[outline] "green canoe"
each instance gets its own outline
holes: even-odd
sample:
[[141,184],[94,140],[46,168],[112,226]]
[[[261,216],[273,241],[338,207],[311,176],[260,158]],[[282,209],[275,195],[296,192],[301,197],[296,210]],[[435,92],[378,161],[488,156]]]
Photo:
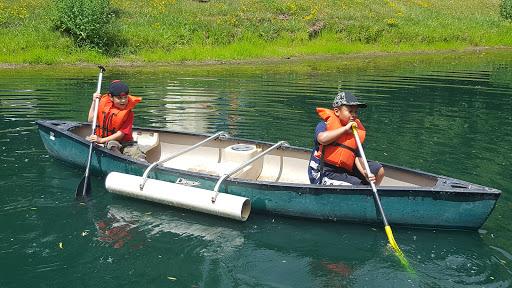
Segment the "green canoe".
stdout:
[[[98,145],[94,146],[91,165],[91,173],[101,177],[113,172],[142,176],[152,163],[163,161],[147,174],[148,178],[185,185],[191,185],[213,192],[217,187],[219,192],[249,198],[253,212],[315,219],[373,224],[381,224],[375,205],[371,186],[326,186],[309,184],[307,170],[311,149],[282,145],[278,148],[272,143],[231,137],[223,132],[220,136],[199,146],[187,153],[179,153],[212,136],[210,135],[168,131],[164,130],[134,127],[133,133],[146,152],[148,163],[133,159],[113,152]],[[426,227],[431,228],[477,230],[482,226],[492,211],[501,194],[499,190],[455,179],[382,163],[385,169],[386,176],[378,188],[380,199],[390,226]],[[87,164],[90,142],[83,138],[90,134],[91,128],[89,123],[49,120],[38,120],[37,123],[43,143],[50,155],[72,166],[84,168]],[[263,156],[234,173],[233,169],[240,166],[259,154]]]

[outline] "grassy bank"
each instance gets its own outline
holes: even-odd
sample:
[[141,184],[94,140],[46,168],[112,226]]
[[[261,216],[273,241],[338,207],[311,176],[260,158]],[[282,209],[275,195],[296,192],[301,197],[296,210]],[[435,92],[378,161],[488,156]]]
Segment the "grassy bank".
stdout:
[[302,0],[208,0],[195,1],[189,0],[111,0],[110,7],[113,16],[108,28],[108,43],[112,44],[105,49],[77,44],[71,36],[55,28],[55,21],[51,17],[53,2],[49,0],[0,0],[0,63],[41,63],[46,64],[92,62],[110,63],[118,61],[139,62],[163,62],[244,59],[267,57],[291,57],[309,55],[332,55],[379,51],[386,52],[399,52],[441,50],[460,50],[472,47],[495,47],[512,46],[512,23],[501,18],[496,0],[367,0],[338,0],[324,1]]

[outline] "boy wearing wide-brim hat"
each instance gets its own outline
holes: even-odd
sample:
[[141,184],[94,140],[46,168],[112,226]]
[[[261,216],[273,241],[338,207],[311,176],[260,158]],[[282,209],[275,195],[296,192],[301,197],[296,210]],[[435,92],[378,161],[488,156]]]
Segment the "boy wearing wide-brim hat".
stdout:
[[368,177],[359,151],[354,136],[352,128],[354,122],[357,126],[358,133],[362,144],[366,135],[365,129],[357,117],[358,108],[366,108],[367,105],[358,101],[354,94],[347,92],[341,92],[335,98],[333,102],[333,110],[322,108],[317,108],[317,112],[326,121],[322,121],[317,125],[315,135],[315,148],[311,156],[308,171],[311,184],[334,185],[369,185],[369,180],[379,186],[384,176],[384,169],[380,163],[369,161],[370,176]]
[[[94,134],[89,137],[89,141],[102,144],[107,148],[118,153],[123,154],[142,161],[146,161],[146,155],[140,149],[137,143],[132,136],[132,128],[134,120],[134,115],[132,110],[136,104],[142,100],[142,98],[129,95],[129,88],[123,81],[115,80],[109,86],[108,94],[102,96],[99,92],[93,93],[93,101],[89,113],[88,121],[93,122],[94,117],[97,117],[97,126]],[[98,114],[94,116],[94,105],[95,99],[100,99],[98,105]]]

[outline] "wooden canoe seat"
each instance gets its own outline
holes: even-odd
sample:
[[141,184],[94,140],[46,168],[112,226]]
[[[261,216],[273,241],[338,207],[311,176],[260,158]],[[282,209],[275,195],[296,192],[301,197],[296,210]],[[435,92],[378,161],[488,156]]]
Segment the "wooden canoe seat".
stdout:
[[159,144],[159,134],[154,132],[142,131],[134,131],[133,130],[132,135],[135,141],[137,141],[141,151],[145,153]]

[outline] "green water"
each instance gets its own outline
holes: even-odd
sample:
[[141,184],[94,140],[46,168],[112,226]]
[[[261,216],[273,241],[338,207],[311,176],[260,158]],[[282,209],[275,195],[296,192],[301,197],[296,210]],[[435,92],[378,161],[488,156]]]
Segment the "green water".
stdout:
[[428,230],[392,227],[396,240],[416,274],[407,272],[392,251],[387,248],[388,240],[382,227],[324,222],[252,214],[246,222],[238,222],[110,194],[105,189],[101,178],[92,178],[92,200],[84,205],[74,202],[75,190],[84,172],[65,165],[48,156],[33,122],[38,119],[86,120],[99,71],[94,67],[26,67],[0,70],[0,188],[0,235],[1,287],[508,287],[512,285],[511,171],[512,155],[512,52],[502,51],[491,55],[459,55],[399,57],[343,59],[286,64],[188,65],[138,67],[106,67],[102,93],[113,79],[121,79],[128,83],[132,94],[144,98],[135,108],[135,125],[207,133],[223,130],[236,136],[274,142],[284,140],[296,146],[312,147],[315,127],[319,120],[314,107],[329,107],[337,91],[352,91],[370,108],[360,110],[360,118],[369,132],[364,151],[370,159],[453,177],[503,190],[503,194],[489,219],[479,232]]

